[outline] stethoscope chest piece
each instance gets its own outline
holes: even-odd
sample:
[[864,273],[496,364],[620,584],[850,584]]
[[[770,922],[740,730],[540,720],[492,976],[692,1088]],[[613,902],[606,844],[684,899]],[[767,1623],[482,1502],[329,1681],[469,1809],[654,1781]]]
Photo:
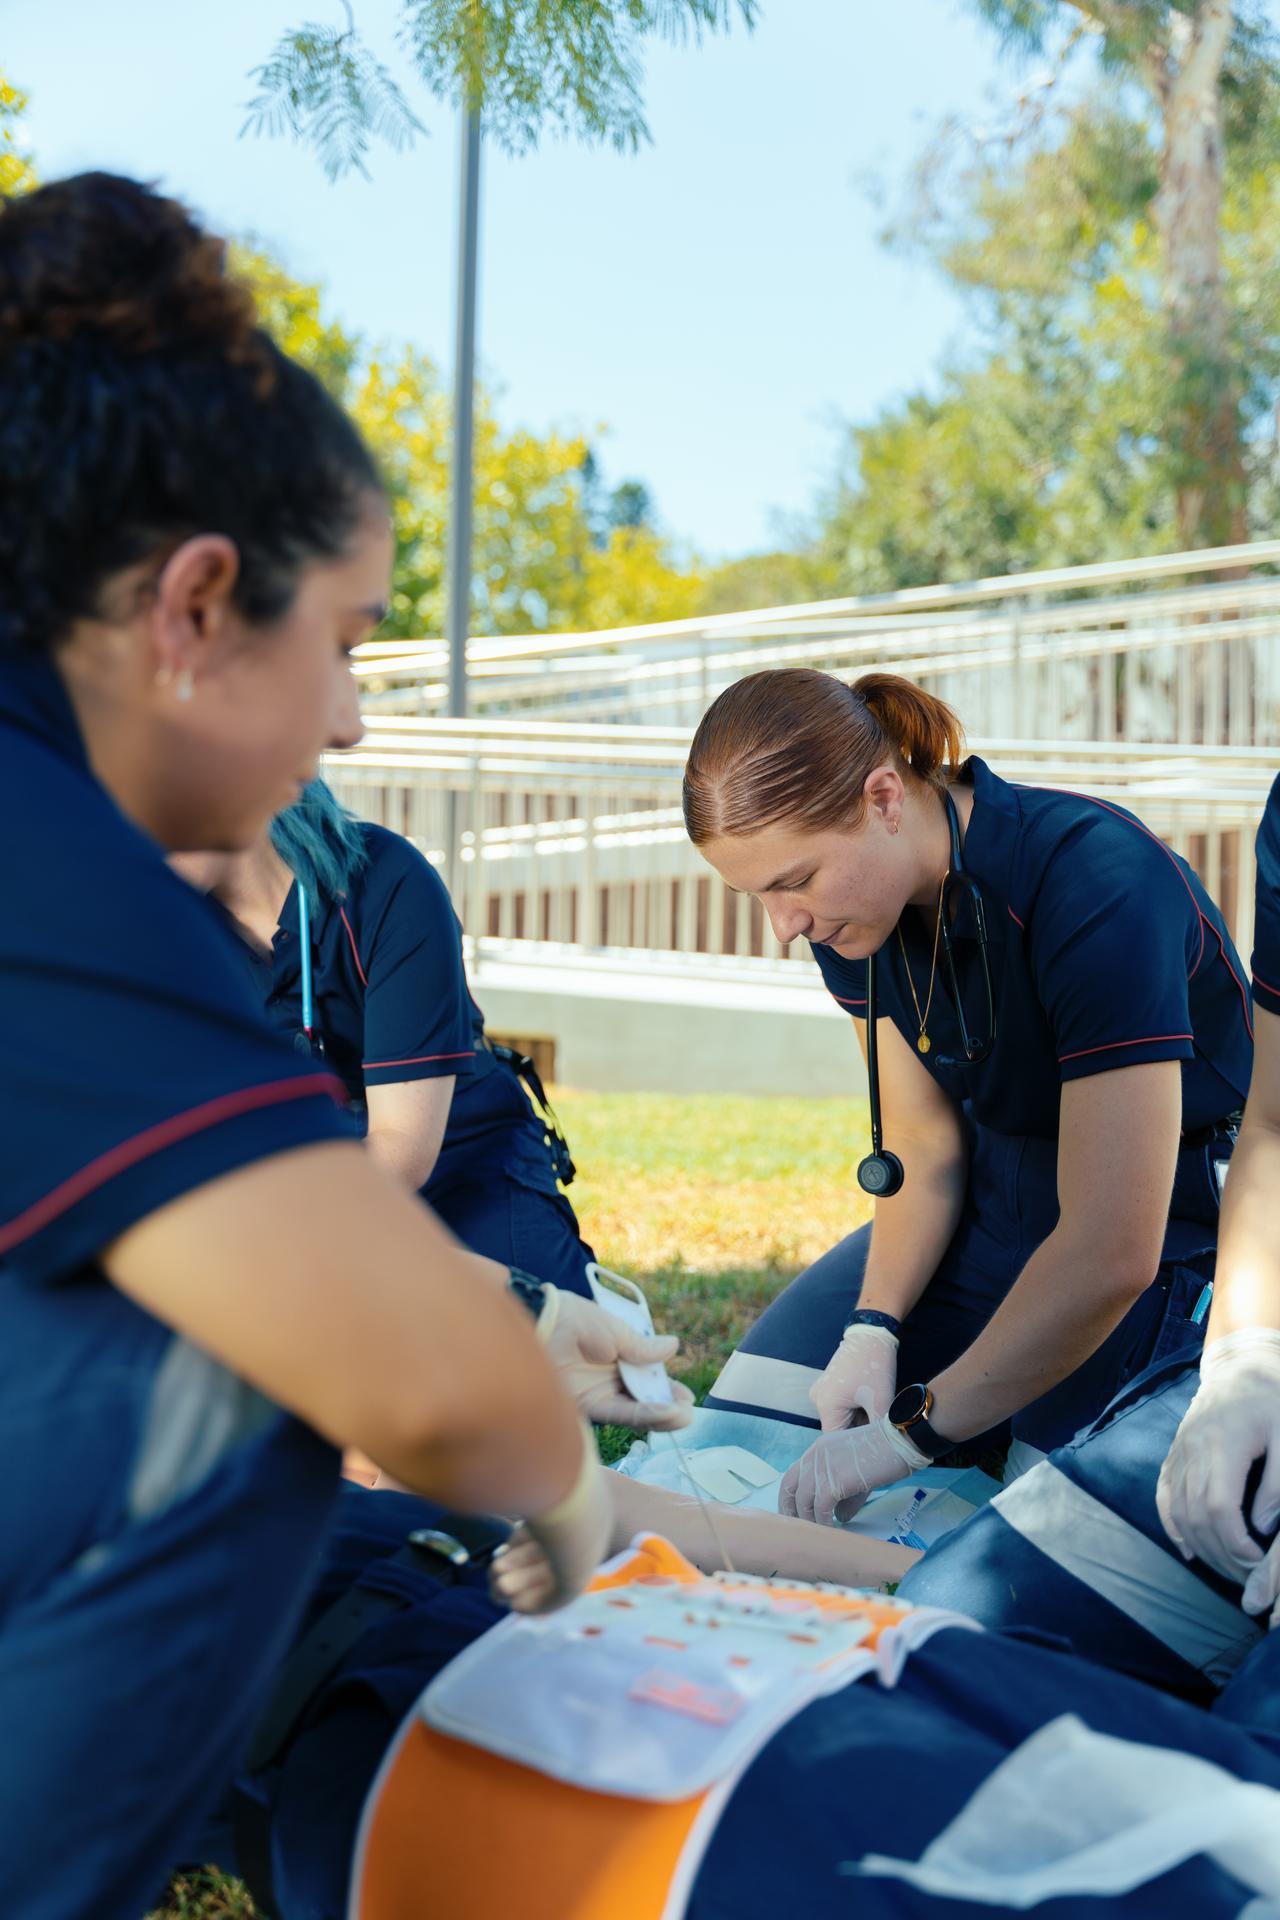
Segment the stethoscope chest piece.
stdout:
[[882,1149],[867,1156],[858,1164],[856,1176],[860,1187],[875,1198],[886,1198],[896,1194],[903,1186],[905,1177],[903,1165],[899,1158],[891,1152]]

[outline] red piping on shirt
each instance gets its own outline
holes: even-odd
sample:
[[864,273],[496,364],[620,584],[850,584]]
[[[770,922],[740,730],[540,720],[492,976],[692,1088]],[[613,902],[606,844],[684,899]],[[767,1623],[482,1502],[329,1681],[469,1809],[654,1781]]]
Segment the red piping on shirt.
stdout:
[[1020,929],[1025,932],[1025,924],[1014,911],[1011,906],[1007,906],[1007,911],[1010,917]]
[[1059,1065],[1074,1059],[1106,1051],[1151,1044],[1157,1044],[1174,1041],[1190,1041],[1194,1043],[1194,1036],[1189,1033],[1182,1033],[1143,1037],[1111,1043],[1080,1050],[1059,1057]]
[[858,999],[851,999],[832,994],[832,996],[840,1005],[865,1007],[867,1003],[866,998]]
[[345,909],[340,906],[340,916],[346,931],[355,963],[361,981],[367,990],[368,980],[359,955],[354,934]]
[[1252,971],[1252,978],[1254,982],[1265,990],[1273,994],[1280,994],[1280,989],[1259,975],[1255,967]]
[[226,1120],[286,1101],[325,1093],[345,1104],[346,1095],[340,1081],[330,1074],[312,1074],[303,1078],[265,1084],[222,1095],[159,1123],[102,1154],[60,1184],[0,1230],[0,1255],[34,1234],[89,1193],[123,1171],[151,1155]]
[[1201,913],[1202,933],[1205,926],[1213,933],[1218,942],[1221,957],[1240,994],[1246,1027],[1251,1041],[1255,1038],[1247,990],[1228,959],[1224,942],[1216,926]]
[[473,1057],[475,1048],[460,1052],[455,1052],[390,1060],[374,1061],[365,1061],[361,1062],[363,1071],[399,1066],[469,1058]]
[[[1118,809],[1094,796],[1075,794],[1109,812],[1126,824],[1134,826],[1157,845],[1170,861],[1188,893],[1196,910],[1200,936],[1198,958],[1187,979],[1193,979],[1203,959],[1205,927],[1209,928],[1214,934],[1219,946],[1220,956],[1240,994],[1247,1033],[1252,1043],[1255,1038],[1247,990],[1227,957],[1225,945],[1217,928],[1203,913],[1193,891],[1171,850],[1153,833],[1138,821],[1129,818]],[[1070,1054],[1059,1059],[1068,1059],[1080,1056]],[[1117,1044],[1141,1044],[1139,1041]]]
[[1195,966],[1191,970],[1188,979],[1193,979],[1203,959],[1204,945],[1204,927],[1207,923],[1191,886],[1173,854],[1163,841],[1140,822],[1128,816],[1115,807],[1091,795],[1074,794],[1074,797],[1082,798],[1110,813],[1127,825],[1135,827],[1154,843],[1170,861],[1175,871],[1188,893],[1198,918],[1200,929],[1200,947]]

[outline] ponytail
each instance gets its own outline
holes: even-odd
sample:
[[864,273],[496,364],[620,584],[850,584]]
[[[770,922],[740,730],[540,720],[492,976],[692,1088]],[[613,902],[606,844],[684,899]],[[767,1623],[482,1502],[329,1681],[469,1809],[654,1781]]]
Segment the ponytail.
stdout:
[[765,670],[736,681],[713,702],[695,732],[683,779],[683,808],[687,832],[696,846],[718,837],[747,835],[778,823],[812,829],[857,825],[862,817],[864,783],[875,767],[891,761],[905,777],[942,790],[954,776],[963,756],[963,733],[956,715],[943,702],[902,677],[869,673],[851,686],[811,668]]
[[874,673],[860,677],[850,689],[872,713],[887,741],[893,745],[902,760],[918,778],[941,789],[960,764],[963,752],[963,732],[957,716],[946,703],[899,675]]

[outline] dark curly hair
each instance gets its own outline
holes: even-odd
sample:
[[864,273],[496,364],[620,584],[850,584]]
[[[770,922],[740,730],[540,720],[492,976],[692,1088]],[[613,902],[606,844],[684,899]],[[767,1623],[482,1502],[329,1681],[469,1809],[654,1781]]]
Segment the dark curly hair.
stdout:
[[375,465],[354,424],[314,377],[283,354],[259,326],[250,292],[227,272],[224,242],[201,229],[182,205],[128,178],[95,172],[69,178],[0,203],[0,650],[49,649],[77,619],[95,615],[109,577],[200,532],[221,532],[233,541],[241,560],[234,600],[247,621],[267,624],[287,611],[303,564],[344,553],[370,494],[382,492]]

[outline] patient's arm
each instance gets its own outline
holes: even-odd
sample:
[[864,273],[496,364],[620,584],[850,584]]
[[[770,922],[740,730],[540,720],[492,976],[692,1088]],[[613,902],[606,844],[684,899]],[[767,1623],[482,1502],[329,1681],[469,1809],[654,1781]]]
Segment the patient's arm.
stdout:
[[[737,1571],[768,1576],[775,1573],[804,1581],[822,1580],[855,1587],[879,1587],[898,1582],[921,1557],[919,1552],[792,1517],[707,1501],[720,1545],[712,1535],[704,1505],[695,1498],[640,1483],[604,1469],[613,1511],[610,1553],[621,1552],[639,1532],[657,1532],[706,1573],[723,1568],[722,1546]],[[503,1588],[503,1578],[518,1585],[527,1577],[537,1579],[538,1549],[522,1541],[520,1555],[507,1558],[498,1577],[499,1597],[510,1598]],[[410,1491],[384,1472],[375,1482],[380,1490]]]
[[[823,1580],[856,1587],[877,1587],[897,1582],[922,1555],[915,1551],[774,1513],[707,1502],[719,1539],[737,1571],[765,1575],[776,1573],[805,1581]],[[718,1570],[724,1563],[699,1500],[610,1473],[608,1477],[614,1515],[613,1552],[621,1551],[638,1531],[658,1532],[704,1572]]]

